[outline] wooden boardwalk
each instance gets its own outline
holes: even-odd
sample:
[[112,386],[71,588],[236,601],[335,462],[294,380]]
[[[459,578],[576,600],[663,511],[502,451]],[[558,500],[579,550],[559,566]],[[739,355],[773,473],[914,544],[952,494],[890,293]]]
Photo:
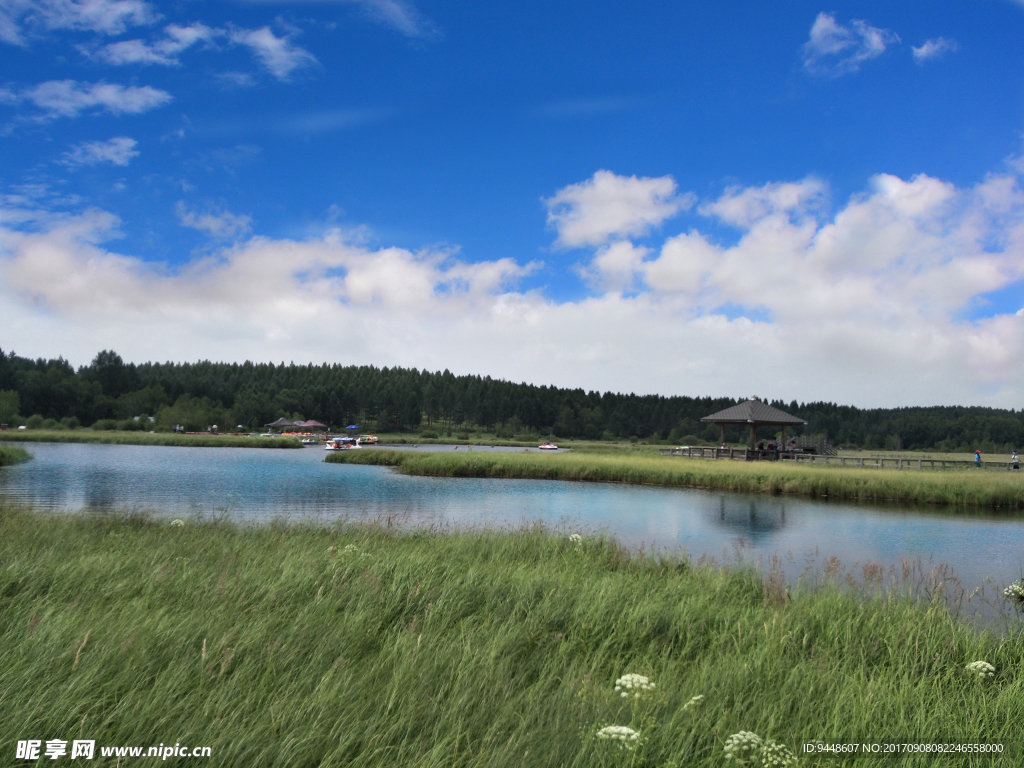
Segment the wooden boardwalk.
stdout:
[[912,469],[971,469],[978,468],[1008,471],[1012,469],[1012,462],[983,461],[978,464],[971,460],[960,460],[921,458],[915,459],[899,458],[836,456],[788,452],[782,452],[777,455],[770,451],[742,448],[685,447],[660,449],[659,454],[704,459],[722,459],[742,461],[772,461],[777,460],[803,464],[819,464],[869,468]]

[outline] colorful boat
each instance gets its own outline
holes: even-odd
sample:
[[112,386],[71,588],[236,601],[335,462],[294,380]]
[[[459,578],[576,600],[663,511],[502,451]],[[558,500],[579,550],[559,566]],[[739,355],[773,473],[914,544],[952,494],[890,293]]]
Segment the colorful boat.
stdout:
[[539,446],[539,450],[558,450],[558,446],[550,442],[545,442]]
[[329,451],[346,450],[355,449],[359,447],[355,438],[347,437],[337,437],[328,439],[325,444],[325,450]]

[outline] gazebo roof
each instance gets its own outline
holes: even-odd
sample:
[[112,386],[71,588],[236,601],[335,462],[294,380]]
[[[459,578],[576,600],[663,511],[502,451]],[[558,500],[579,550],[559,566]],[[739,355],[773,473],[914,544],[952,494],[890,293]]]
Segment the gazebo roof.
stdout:
[[741,403],[711,415],[702,418],[700,422],[764,425],[805,425],[807,421],[791,415],[771,406],[757,398],[752,398]]
[[326,425],[314,420],[307,420],[307,421],[296,425],[311,428],[322,428],[326,429],[328,425]]
[[282,417],[271,423],[264,425],[270,427],[292,427],[297,426],[295,423]]

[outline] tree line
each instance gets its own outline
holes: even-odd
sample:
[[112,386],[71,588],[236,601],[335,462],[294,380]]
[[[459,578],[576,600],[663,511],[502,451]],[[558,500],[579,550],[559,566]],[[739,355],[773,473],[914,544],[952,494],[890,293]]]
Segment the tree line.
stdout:
[[[502,438],[525,433],[594,440],[639,439],[681,443],[719,440],[719,427],[700,423],[700,418],[738,403],[732,398],[643,395],[590,391],[517,383],[487,377],[393,367],[251,363],[126,363],[115,351],[101,351],[90,364],[76,369],[64,359],[30,359],[0,350],[0,422],[58,429],[81,427],[166,430],[179,423],[190,431],[202,431],[215,424],[224,429],[258,430],[278,417],[315,419],[338,429],[354,423],[368,431],[395,432],[487,430]],[[866,409],[826,402],[774,402],[770,404],[808,421],[808,425],[789,434],[825,434],[835,445],[873,449],[1001,451],[1024,445],[1024,410],[950,406]],[[746,431],[728,430],[729,441],[745,441]]]

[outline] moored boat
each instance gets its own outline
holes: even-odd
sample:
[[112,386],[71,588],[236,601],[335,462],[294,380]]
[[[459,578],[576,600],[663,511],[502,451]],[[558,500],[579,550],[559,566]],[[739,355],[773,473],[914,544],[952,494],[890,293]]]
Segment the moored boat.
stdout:
[[539,450],[557,450],[558,446],[550,442],[545,442],[539,446]]
[[328,451],[346,450],[358,448],[359,447],[357,442],[354,438],[348,437],[338,437],[327,440],[324,447]]

